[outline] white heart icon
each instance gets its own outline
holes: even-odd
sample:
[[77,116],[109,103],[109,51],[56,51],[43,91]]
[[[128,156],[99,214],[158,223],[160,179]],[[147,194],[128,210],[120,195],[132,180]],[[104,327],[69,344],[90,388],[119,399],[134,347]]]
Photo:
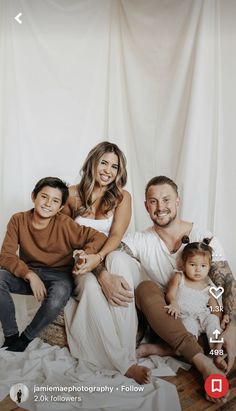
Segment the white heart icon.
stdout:
[[221,287],[215,287],[213,286],[209,288],[209,291],[212,296],[217,299],[224,293],[224,288],[220,286]]

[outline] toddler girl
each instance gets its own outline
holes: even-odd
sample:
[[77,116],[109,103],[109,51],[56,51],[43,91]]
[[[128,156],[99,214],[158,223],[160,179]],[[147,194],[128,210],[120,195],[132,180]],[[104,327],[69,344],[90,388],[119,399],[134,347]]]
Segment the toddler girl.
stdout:
[[187,244],[184,248],[181,255],[180,265],[181,271],[176,270],[168,285],[166,299],[169,305],[165,307],[168,313],[176,318],[180,317],[187,330],[198,338],[201,333],[205,332],[208,338],[210,348],[213,349],[217,346],[209,339],[215,340],[217,335],[212,333],[217,330],[221,333],[223,328],[228,321],[228,316],[225,315],[220,325],[221,312],[217,300],[208,292],[211,285],[208,275],[210,270],[212,258],[212,249],[209,245],[211,239],[205,239],[201,242],[195,242]]

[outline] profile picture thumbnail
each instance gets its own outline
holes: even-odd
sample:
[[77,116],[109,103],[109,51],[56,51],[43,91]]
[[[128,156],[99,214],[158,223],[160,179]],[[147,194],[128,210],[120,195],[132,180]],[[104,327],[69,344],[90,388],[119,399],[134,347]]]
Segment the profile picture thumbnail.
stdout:
[[29,396],[29,391],[28,387],[24,384],[20,383],[17,383],[12,386],[10,390],[10,398],[15,402],[18,404],[22,403],[28,400]]

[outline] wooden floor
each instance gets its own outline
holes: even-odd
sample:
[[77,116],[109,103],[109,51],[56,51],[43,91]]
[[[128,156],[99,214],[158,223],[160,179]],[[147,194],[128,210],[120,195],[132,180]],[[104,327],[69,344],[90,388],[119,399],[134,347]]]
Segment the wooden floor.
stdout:
[[[222,411],[236,411],[236,361],[235,365],[228,378],[230,382],[230,395],[228,400],[226,404],[220,405],[216,405],[209,402],[204,399],[204,392],[201,378],[196,370],[192,369],[190,371],[186,371],[180,370],[176,377],[165,377],[164,379],[176,385],[178,391],[182,409],[184,411],[216,411],[214,410]],[[0,402],[0,411],[29,411],[24,408],[19,407],[7,396],[4,400]],[[50,411],[50,405],[48,410]]]
[[178,392],[182,409],[184,411],[216,411],[214,410],[223,411],[236,411],[236,361],[234,367],[230,374],[227,377],[230,383],[230,394],[227,403],[219,405],[217,405],[205,400],[204,393],[204,389],[201,377],[198,372],[194,369],[187,371],[180,370],[176,377],[165,377],[164,379],[176,385]]
[[3,411],[14,411],[18,410],[25,411],[29,411],[24,408],[22,408],[18,407],[16,403],[11,400],[9,396],[7,396],[4,400],[0,402],[0,410]]

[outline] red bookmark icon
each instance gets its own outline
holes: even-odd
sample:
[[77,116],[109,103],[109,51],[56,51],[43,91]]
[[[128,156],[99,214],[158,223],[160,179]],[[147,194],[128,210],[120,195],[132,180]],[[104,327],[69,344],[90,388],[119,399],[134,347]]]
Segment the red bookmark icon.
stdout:
[[205,381],[205,390],[208,395],[213,398],[220,398],[226,395],[227,392],[229,388],[229,384],[227,379],[224,375],[220,374],[210,374]]

